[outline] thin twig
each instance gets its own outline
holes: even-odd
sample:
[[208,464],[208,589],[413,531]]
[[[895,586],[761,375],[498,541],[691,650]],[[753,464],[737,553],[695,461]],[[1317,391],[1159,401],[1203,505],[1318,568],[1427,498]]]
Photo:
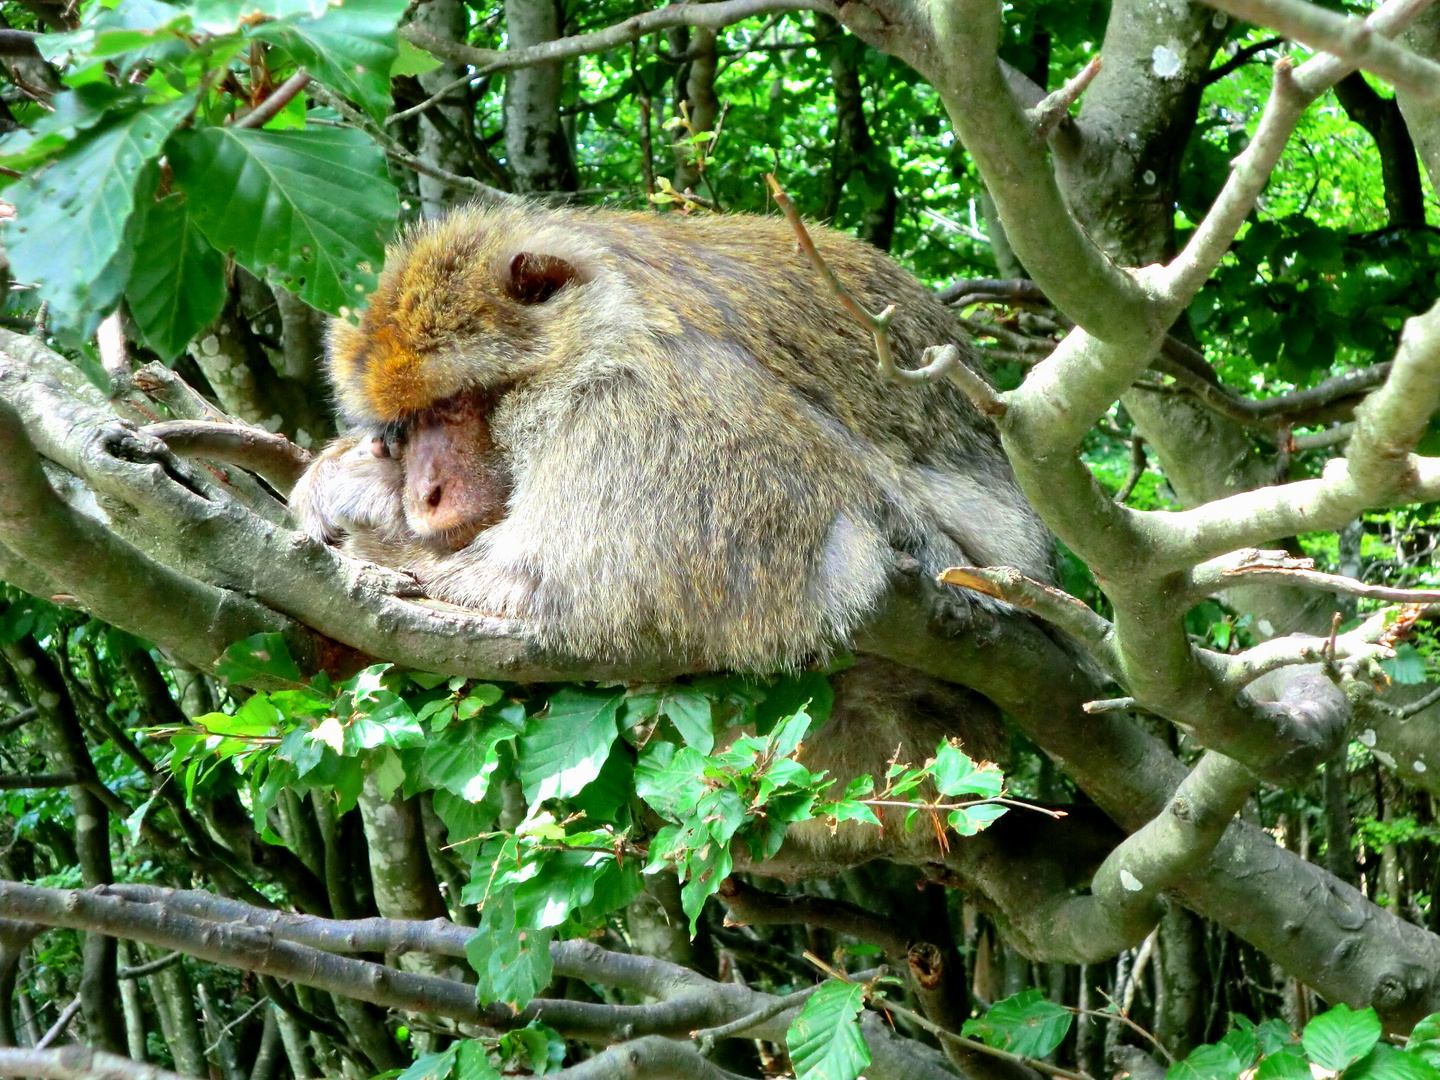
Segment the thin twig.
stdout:
[[1272,29],[1319,52],[1327,53],[1349,65],[1369,71],[1424,102],[1440,100],[1440,65],[1407,49],[1378,33],[1362,18],[1342,15],[1301,0],[1206,0],[1210,5],[1237,17]]
[[1439,686],[1416,701],[1398,708],[1395,713],[1399,719],[1407,719],[1429,708],[1440,701],[1440,687]]
[[416,172],[469,192],[492,204],[509,201],[514,198],[510,194],[476,179],[459,175],[440,168],[413,154],[398,141],[345,101],[343,97],[318,82],[311,82],[312,92],[315,97],[341,114],[349,125],[364,131],[372,137],[392,160]]
[[43,1050],[61,1037],[76,1014],[80,1011],[82,1002],[81,996],[77,994],[69,1004],[64,1008],[55,1022],[35,1045],[35,1050]]
[[228,1033],[247,1019],[262,1007],[271,1004],[270,998],[263,996],[241,1015],[220,1029],[211,1045],[207,1046],[204,1051],[204,1055],[208,1056],[216,1051]]
[[266,99],[231,126],[240,129],[259,128],[272,119],[292,101],[312,81],[312,77],[302,69],[291,76],[271,93]]
[[889,305],[877,315],[868,311],[840,280],[817,250],[798,212],[772,173],[765,176],[774,197],[795,233],[799,246],[842,305],[874,338],[880,371],[884,377],[905,382],[930,382],[946,376],[964,391],[981,413],[998,418],[1004,414],[1005,404],[988,383],[964,363],[958,347],[953,344],[928,347],[922,355],[923,366],[914,370],[900,368],[895,364],[890,345],[888,329],[896,311],[895,305]]
[[1257,565],[1221,570],[1221,577],[1228,579],[1245,579],[1238,584],[1272,584],[1294,586],[1395,603],[1412,604],[1440,603],[1440,589],[1407,589],[1368,584],[1346,576],[1321,572],[1302,567]]
[[1147,458],[1144,446],[1144,438],[1136,433],[1131,440],[1131,452],[1129,473],[1123,487],[1115,494],[1114,501],[1118,504],[1124,504],[1134,491],[1147,468]]
[[184,956],[184,952],[174,951],[155,960],[137,966],[119,969],[117,973],[117,978],[122,981],[138,979],[158,972],[181,960]]
[[741,1033],[766,1021],[791,1008],[804,1003],[825,984],[821,982],[789,995],[783,996],[757,1010],[726,1024],[706,1029],[699,1029],[691,1033],[691,1038],[696,1041],[698,1052],[706,1058],[710,1055],[718,1041]]
[[1102,56],[1096,55],[1074,77],[1026,113],[1036,137],[1043,141],[1048,139],[1059,125],[1068,115],[1070,107],[1079,99],[1102,68]]
[[1028,1057],[990,1046],[982,1042],[961,1036],[888,999],[876,1006],[906,1019],[941,1039],[961,1047],[1004,1060],[1024,1065],[1041,1072],[1071,1080],[1093,1080],[1089,1073],[1081,1071],[1068,1070],[1036,1058]]
[[1136,708],[1138,702],[1134,697],[1127,696],[1110,699],[1099,699],[1085,702],[1082,706],[1082,710],[1087,714],[1093,715],[1111,712],[1123,712]]
[[444,99],[456,90],[469,84],[476,83],[488,76],[467,73],[447,84],[418,104],[392,114],[385,119],[385,126],[389,127],[411,117],[424,112]]

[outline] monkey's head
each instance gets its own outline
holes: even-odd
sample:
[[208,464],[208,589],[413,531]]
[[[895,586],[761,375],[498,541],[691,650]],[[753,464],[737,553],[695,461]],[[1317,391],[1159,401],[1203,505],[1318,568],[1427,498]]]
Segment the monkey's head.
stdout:
[[575,340],[576,298],[589,278],[576,259],[552,253],[565,239],[536,230],[531,213],[520,211],[465,211],[417,228],[389,250],[379,284],[357,326],[343,320],[331,321],[328,344],[329,370],[342,410],[353,424],[383,433],[372,445],[377,456],[394,456],[403,471],[405,520],[423,542],[454,551],[503,518],[509,491],[508,468],[491,435],[490,415],[499,399],[514,386],[563,358],[557,343]]

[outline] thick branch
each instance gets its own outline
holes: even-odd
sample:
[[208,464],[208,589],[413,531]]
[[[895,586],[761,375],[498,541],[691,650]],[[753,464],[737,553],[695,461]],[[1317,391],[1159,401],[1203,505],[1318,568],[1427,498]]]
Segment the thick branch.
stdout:
[[313,638],[281,616],[235,594],[186,577],[150,559],[93,520],[70,507],[55,494],[42,471],[39,458],[15,408],[0,399],[0,543],[38,568],[95,617],[126,627],[143,638],[164,643],[190,662],[206,668],[233,642],[259,632],[285,632],[297,656],[309,658],[314,652]]
[[1144,343],[1164,330],[1147,290],[1105,255],[1078,224],[1063,199],[1048,158],[1047,143],[1039,137],[1007,82],[997,55],[1001,36],[1001,7],[990,0],[960,0],[947,4],[914,5],[894,0],[871,0],[843,5],[840,20],[861,38],[912,65],[938,88],[950,119],[994,199],[1016,255],[1062,311],[1102,339]]
[[0,1076],[31,1077],[46,1080],[187,1080],[178,1074],[116,1054],[97,1051],[78,1045],[55,1050],[16,1048],[0,1048]]
[[1376,34],[1366,20],[1340,15],[1303,0],[1205,0],[1212,6],[1244,20],[1273,29],[1319,52],[1329,53],[1351,66],[1366,70],[1425,101],[1440,100],[1440,65],[1422,57]]

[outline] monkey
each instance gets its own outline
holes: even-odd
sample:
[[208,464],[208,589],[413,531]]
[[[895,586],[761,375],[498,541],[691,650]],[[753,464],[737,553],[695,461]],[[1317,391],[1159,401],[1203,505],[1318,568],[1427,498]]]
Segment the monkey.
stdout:
[[[769,672],[803,666],[842,648],[877,607],[902,563],[932,576],[948,565],[1012,565],[1041,580],[1051,577],[1052,538],[1020,492],[992,426],[951,382],[891,382],[877,369],[874,338],[822,283],[784,219],[754,215],[691,215],[548,208],[519,202],[463,209],[414,227],[394,245],[359,324],[334,319],[328,333],[326,365],[349,432],[321,453],[292,494],[291,506],[305,532],[371,561],[411,571],[431,598],[523,623],[538,646],[563,655],[608,660],[661,655],[698,668]],[[927,346],[953,344],[978,371],[978,354],[950,311],[920,282],[871,245],[817,226],[813,242],[840,280],[871,310],[897,305],[888,333],[897,364],[914,368]]]

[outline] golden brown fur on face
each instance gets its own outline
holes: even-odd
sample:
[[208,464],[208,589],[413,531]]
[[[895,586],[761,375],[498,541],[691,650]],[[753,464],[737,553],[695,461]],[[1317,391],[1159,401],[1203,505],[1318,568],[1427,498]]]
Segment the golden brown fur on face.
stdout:
[[[391,251],[379,287],[358,327],[337,322],[330,333],[330,368],[343,409],[366,432],[405,422],[462,391],[484,391],[496,401],[487,421],[497,464],[509,474],[504,518],[450,556],[418,555],[408,539],[309,515],[307,526],[319,536],[347,531],[358,551],[413,567],[435,597],[529,623],[539,643],[570,653],[615,659],[657,651],[707,666],[767,670],[802,662],[845,641],[885,593],[897,557],[910,557],[928,574],[955,563],[1008,564],[1047,577],[1051,541],[1017,490],[993,431],[954,386],[885,383],[876,369],[873,341],[822,285],[782,219],[546,209],[519,205],[462,211],[415,230]],[[814,239],[829,264],[869,308],[898,304],[891,340],[900,364],[916,367],[925,346],[952,343],[971,353],[950,312],[913,278],[869,245],[817,227]],[[311,482],[300,500],[350,522],[386,517],[372,508],[353,515]],[[369,499],[362,485],[347,499]]]

